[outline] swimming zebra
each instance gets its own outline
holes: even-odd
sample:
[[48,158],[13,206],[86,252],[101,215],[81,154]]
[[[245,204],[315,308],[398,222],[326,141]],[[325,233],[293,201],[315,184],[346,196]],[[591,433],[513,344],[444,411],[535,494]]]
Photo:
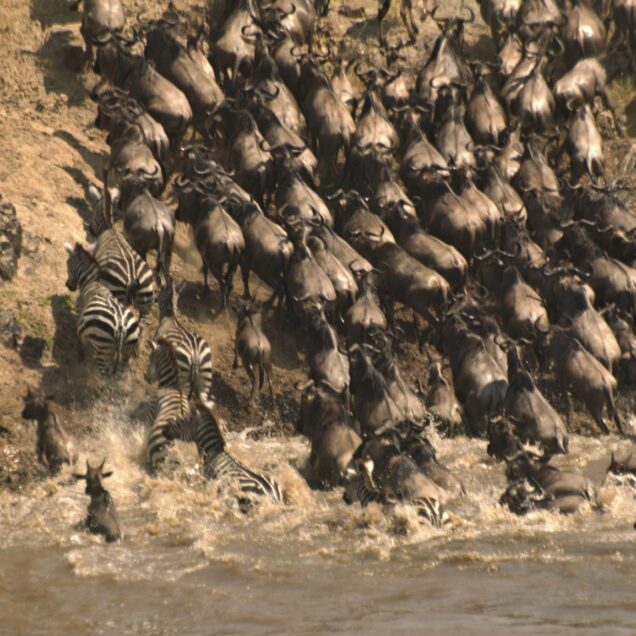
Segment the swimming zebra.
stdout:
[[141,317],[145,316],[151,308],[155,294],[154,278],[151,269],[132,248],[124,236],[112,227],[111,201],[108,189],[104,188],[103,196],[92,185],[89,189],[89,197],[93,203],[93,221],[90,227],[97,237],[93,255],[100,268],[100,279],[119,301],[126,306],[133,305],[139,312]]
[[69,254],[67,262],[68,278],[66,284],[70,291],[75,291],[79,287],[80,291],[77,303],[77,330],[81,348],[86,346],[92,353],[99,370],[105,374],[114,374],[125,364],[130,356],[137,354],[140,331],[138,320],[132,311],[122,305],[99,279],[99,266],[91,254],[78,243],[73,247],[65,243],[65,249]]
[[169,280],[161,288],[158,296],[159,314],[159,326],[154,338],[166,340],[172,346],[177,366],[180,386],[186,390],[188,398],[195,396],[202,395],[207,399],[210,393],[212,381],[212,357],[210,348],[205,340],[185,327],[178,318],[178,296],[173,281]]
[[[398,501],[386,496],[382,489],[375,484],[373,476],[374,464],[372,460],[360,462],[357,471],[350,469],[352,473],[350,477],[342,499],[349,505],[358,500],[363,508],[372,503],[386,504]],[[434,527],[440,528],[449,521],[448,515],[443,510],[439,501],[430,497],[417,497],[403,500],[406,503],[415,506],[419,515]]]
[[145,378],[148,383],[158,379],[158,389],[148,412],[149,426],[146,442],[145,452],[147,463],[151,471],[155,470],[165,461],[166,449],[173,441],[167,438],[164,433],[166,426],[179,419],[188,416],[190,412],[190,405],[186,394],[179,385],[173,349],[169,342],[160,339],[157,343],[151,343],[153,350],[150,356]]
[[275,503],[284,503],[284,497],[280,487],[276,482],[246,467],[233,456],[225,450],[226,443],[218,422],[213,412],[213,403],[201,401],[196,410],[190,417],[173,422],[164,431],[165,437],[196,443],[198,451],[204,463],[204,474],[207,479],[231,482],[237,486],[240,493],[238,497],[240,504],[251,504],[255,502],[256,497],[267,497]]

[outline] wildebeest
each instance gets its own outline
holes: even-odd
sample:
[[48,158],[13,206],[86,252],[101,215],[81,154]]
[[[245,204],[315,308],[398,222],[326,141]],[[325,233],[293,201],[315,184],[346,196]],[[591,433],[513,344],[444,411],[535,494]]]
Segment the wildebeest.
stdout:
[[37,432],[36,452],[38,461],[47,466],[51,474],[56,474],[64,463],[71,465],[76,459],[72,443],[63,428],[57,416],[49,408],[49,397],[45,397],[38,392],[33,392],[29,385],[24,401],[24,407],[22,413],[22,418],[30,420],[36,420],[38,425]]
[[[233,368],[238,367],[238,357],[240,356],[243,366],[251,381],[250,409],[255,402],[258,391],[262,390],[266,376],[269,386],[270,400],[273,400],[271,350],[271,346],[261,327],[261,314],[260,307],[255,303],[249,303],[244,305],[238,305],[237,309],[239,318],[236,330]],[[258,381],[256,373],[258,369]]]
[[87,459],[86,464],[86,473],[73,475],[78,479],[84,479],[86,483],[85,493],[90,496],[86,526],[92,533],[103,535],[107,542],[115,542],[123,538],[119,517],[110,493],[103,487],[102,479],[112,476],[112,471],[104,472],[105,458],[100,465],[95,467],[91,466]]

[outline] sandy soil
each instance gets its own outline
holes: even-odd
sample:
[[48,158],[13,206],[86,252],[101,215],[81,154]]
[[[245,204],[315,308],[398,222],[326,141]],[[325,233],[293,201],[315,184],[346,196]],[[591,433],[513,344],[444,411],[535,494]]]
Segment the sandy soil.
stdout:
[[[23,342],[17,351],[0,345],[0,486],[18,488],[28,478],[39,473],[34,460],[35,426],[19,418],[27,385],[38,386],[53,397],[56,410],[69,430],[77,435],[90,433],[89,408],[97,396],[107,391],[127,393],[133,406],[147,398],[149,391],[141,376],[146,355],[133,363],[130,374],[116,387],[108,387],[78,362],[73,308],[75,299],[67,293],[64,241],[87,240],[84,224],[89,210],[84,199],[88,183],[98,183],[106,147],[102,133],[92,126],[97,108],[87,94],[98,78],[90,71],[80,72],[79,14],[69,10],[67,0],[3,0],[0,21],[3,54],[0,58],[0,193],[14,204],[24,231],[24,250],[15,280],[0,284],[0,306],[14,315],[22,328]],[[214,391],[221,414],[231,428],[262,426],[267,433],[291,432],[299,404],[292,384],[305,377],[296,339],[290,326],[277,316],[267,316],[264,324],[274,346],[274,406],[265,399],[253,415],[247,413],[248,386],[243,371],[231,369],[235,317],[231,311],[218,313],[218,293],[203,293],[197,253],[192,251],[188,235],[181,226],[176,247],[175,275],[187,282],[182,294],[182,311],[212,346],[215,364]],[[347,47],[370,57],[377,57],[375,20],[341,18],[336,12],[341,3],[333,3],[329,26],[337,36],[345,35]],[[425,366],[412,341],[401,346],[400,363],[408,380],[425,379]],[[631,117],[636,109],[630,83],[618,82],[611,93],[618,101],[619,111],[628,110],[630,133],[636,133]],[[479,22],[468,33],[469,48],[482,55],[491,54],[487,28]],[[150,17],[157,14],[164,3],[125,0],[131,15],[144,7]],[[387,20],[390,38],[403,37],[396,6]],[[155,331],[155,315],[144,325],[144,340]],[[427,53],[420,47],[409,60],[415,67]],[[437,30],[430,21],[423,28],[429,43]],[[364,1],[367,16],[374,16],[376,2]],[[628,142],[617,142],[622,154]],[[254,280],[253,288],[265,289]]]

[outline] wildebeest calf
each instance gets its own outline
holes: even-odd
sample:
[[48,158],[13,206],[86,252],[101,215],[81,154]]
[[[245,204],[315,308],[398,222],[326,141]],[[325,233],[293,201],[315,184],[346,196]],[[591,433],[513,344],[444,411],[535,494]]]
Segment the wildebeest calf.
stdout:
[[77,474],[73,475],[78,479],[86,479],[85,493],[90,496],[86,525],[90,532],[103,535],[108,543],[123,539],[119,517],[109,492],[103,487],[102,479],[112,475],[112,471],[102,472],[106,460],[104,459],[98,467],[92,467],[87,459],[85,475]]
[[58,420],[57,416],[49,410],[48,398],[33,392],[29,386],[28,391],[24,399],[24,407],[22,414],[23,419],[36,420],[38,424],[36,449],[38,462],[47,465],[51,474],[56,474],[64,463],[71,464],[75,459],[71,442]]
[[[239,317],[237,326],[235,344],[235,353],[233,368],[237,368],[239,355],[251,382],[250,409],[256,400],[257,392],[263,388],[264,380],[266,374],[269,386],[270,398],[273,402],[273,391],[271,377],[272,372],[271,355],[271,346],[268,339],[261,329],[261,312],[259,307],[255,302],[237,306]],[[257,381],[255,367],[258,369],[259,376],[258,387]]]

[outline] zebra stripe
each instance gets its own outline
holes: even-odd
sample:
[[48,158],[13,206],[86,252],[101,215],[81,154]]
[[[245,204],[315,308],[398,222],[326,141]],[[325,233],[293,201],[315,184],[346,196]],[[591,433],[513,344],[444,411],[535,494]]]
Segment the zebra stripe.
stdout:
[[[381,490],[373,483],[372,472],[365,466],[352,477],[347,485],[343,499],[348,505],[358,501],[363,508],[372,503],[394,503],[394,501],[388,501],[384,496]],[[449,521],[448,515],[443,510],[439,501],[426,497],[420,497],[415,499],[403,502],[416,506],[419,515],[436,528],[440,528]]]
[[417,507],[418,514],[429,522],[434,528],[442,528],[449,520],[447,513],[443,511],[441,504],[438,500],[425,497],[413,499],[411,503]]
[[380,491],[373,482],[371,474],[364,468],[356,473],[348,481],[343,498],[347,504],[352,504],[357,501],[360,503],[363,508],[372,503],[384,504],[384,497]]
[[77,332],[82,346],[90,350],[100,371],[105,374],[113,374],[123,367],[131,355],[136,354],[140,332],[138,320],[130,310],[122,306],[106,287],[97,280],[99,268],[94,258],[79,243],[75,247],[65,246],[69,256],[67,261],[68,277],[67,286],[73,290],[79,286],[80,292],[77,304]]
[[149,267],[133,250],[123,235],[111,228],[106,228],[99,234],[94,251],[94,256],[100,268],[99,278],[120,302],[125,305],[133,305],[140,313],[142,317],[148,313],[154,300],[155,290],[153,274]]
[[151,381],[156,377],[159,383],[159,387],[149,411],[149,427],[146,439],[146,449],[145,453],[148,465],[151,471],[155,470],[165,461],[167,448],[173,441],[166,436],[165,429],[174,422],[190,414],[190,406],[186,395],[179,387],[171,348],[168,342],[160,341],[150,357],[146,378],[147,381]]
[[178,318],[178,312],[177,308],[178,296],[173,282],[169,282],[160,289],[158,300],[159,308],[159,326],[155,337],[169,342],[174,352],[180,386],[187,388],[188,397],[203,395],[205,398],[209,397],[212,381],[212,356],[210,348],[205,340],[182,325]]
[[212,480],[227,481],[238,486],[240,502],[249,504],[254,502],[256,497],[267,497],[275,503],[284,503],[284,497],[280,487],[276,482],[248,468],[225,450],[226,444],[222,432],[209,404],[200,406],[195,416],[175,422],[169,427],[168,433],[170,437],[196,442],[198,451],[204,462],[204,473],[205,477]]

